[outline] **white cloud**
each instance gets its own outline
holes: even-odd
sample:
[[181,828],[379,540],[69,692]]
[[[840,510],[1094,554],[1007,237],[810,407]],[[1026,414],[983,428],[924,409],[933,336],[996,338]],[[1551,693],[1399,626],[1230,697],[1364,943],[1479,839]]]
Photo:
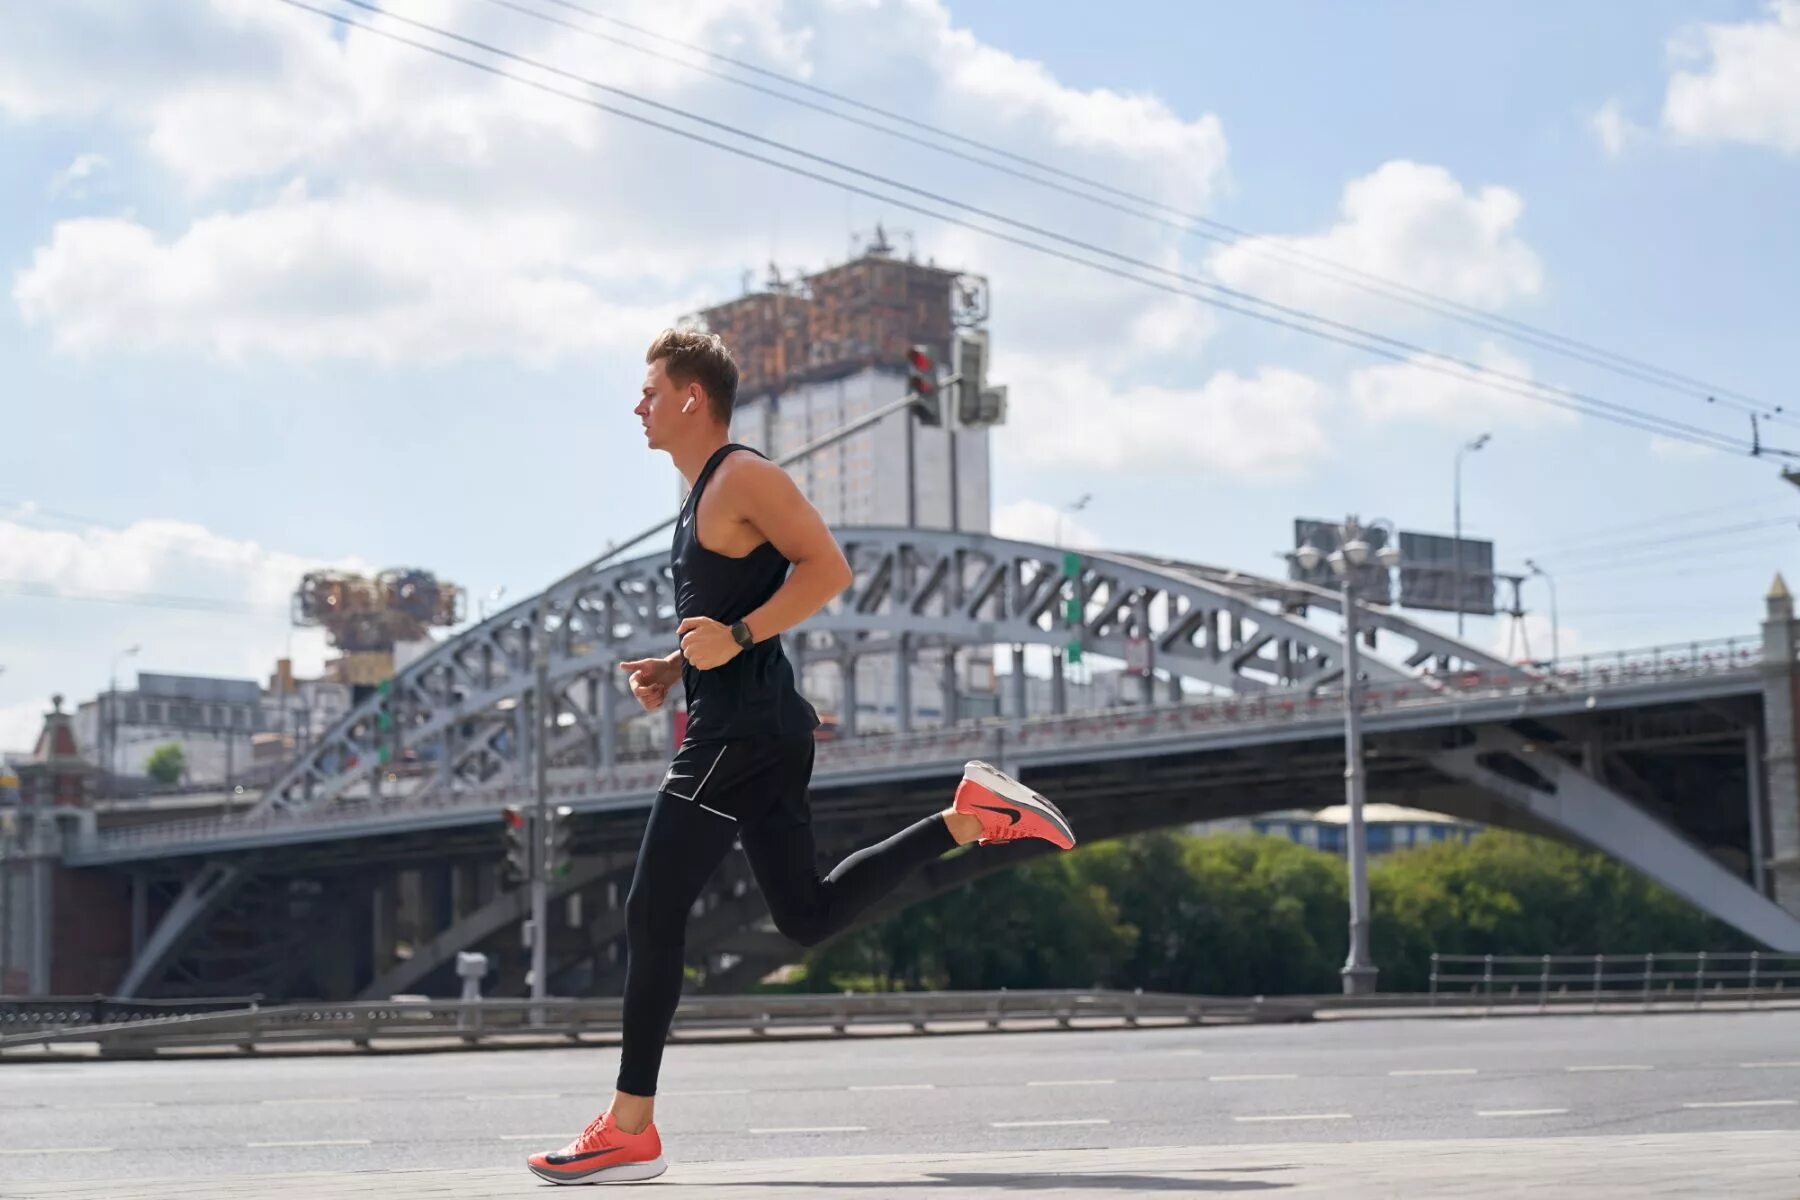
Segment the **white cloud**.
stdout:
[[1678,57],[1700,60],[1695,70],[1676,70],[1670,77],[1662,113],[1663,126],[1675,139],[1690,142],[1737,142],[1767,147],[1788,153],[1800,153],[1800,0],[1770,0],[1768,20],[1706,25],[1673,43],[1670,50]]
[[659,305],[609,303],[602,290],[613,279],[570,255],[584,244],[566,213],[521,211],[481,217],[455,207],[371,193],[316,200],[295,187],[261,209],[203,218],[170,242],[139,223],[110,217],[65,221],[16,278],[12,293],[26,325],[47,327],[61,351],[170,348],[236,359],[259,353],[294,359],[357,358],[385,362],[441,362],[469,355],[512,354],[531,363],[616,344],[636,345],[685,301],[665,296]]
[[1076,516],[1057,506],[1033,499],[1022,499],[999,507],[992,515],[992,531],[996,536],[1047,545],[1081,549],[1098,547],[1103,544],[1097,533]]
[[[0,686],[0,749],[28,749],[52,694],[64,694],[68,710],[104,685],[114,651],[136,643],[144,649],[124,667],[262,679],[278,657],[291,654],[301,675],[317,674],[328,650],[321,631],[292,628],[289,599],[305,571],[327,565],[366,571],[368,566],[353,558],[329,564],[217,533],[191,522],[148,518],[117,529],[92,526],[61,528],[28,507],[0,513],[0,620],[7,632]],[[218,610],[188,606],[185,597],[224,602]]]
[[1082,364],[1033,361],[1015,364],[1008,379],[1015,414],[1009,450],[1033,465],[1176,473],[1210,472],[1248,480],[1288,479],[1326,455],[1326,438],[1320,422],[1328,398],[1324,389],[1308,376],[1286,368],[1264,367],[1251,376],[1220,370],[1196,388],[1176,388],[1139,384],[1115,384]]
[[[1575,417],[1569,410],[1500,389],[1467,376],[1444,373],[1460,371],[1456,366],[1415,358],[1408,361],[1358,369],[1350,375],[1346,391],[1365,418],[1384,421],[1428,422],[1472,434],[1499,426],[1526,427],[1573,424]],[[1533,376],[1530,364],[1491,343],[1484,343],[1470,360],[1488,370],[1529,380]],[[1501,380],[1507,387],[1522,386]]]
[[[63,222],[12,285],[21,313],[66,352],[162,347],[224,356],[353,357],[400,364],[488,354],[544,363],[620,341],[630,346],[755,263],[816,266],[842,257],[848,225],[912,219],[877,202],[790,178],[516,85],[263,0],[196,0],[166,23],[89,0],[24,8],[0,54],[0,110],[25,120],[82,114],[120,127],[193,198],[226,197],[189,223]],[[751,0],[710,0],[674,7],[643,0],[608,10],[668,34],[719,48],[1136,190],[1201,205],[1223,177],[1227,146],[1215,116],[1183,117],[1155,98],[1067,86],[1044,67],[979,42],[935,0],[884,5],[808,0],[778,7]],[[903,178],[944,181],[949,162],[603,43],[473,0],[416,0],[358,20],[420,38],[397,19],[411,15],[561,67]],[[995,330],[1014,345],[1188,347],[1196,341],[1192,306],[1085,273],[919,221],[920,252],[1006,280]],[[1024,183],[962,165],[949,192],[992,208],[1015,209],[1029,193],[1034,214],[1159,262],[1175,256],[1178,236],[1029,191]],[[535,75],[559,88],[584,91],[573,81]],[[1019,301],[1066,295],[1062,306]]]
[[1678,462],[1695,462],[1715,458],[1720,452],[1712,447],[1689,441],[1672,438],[1658,434],[1652,434],[1649,440],[1650,451],[1655,457]]
[[1537,292],[1543,279],[1540,261],[1516,229],[1524,204],[1516,191],[1492,185],[1471,193],[1442,167],[1395,159],[1346,185],[1341,202],[1342,220],[1317,235],[1249,238],[1215,253],[1209,265],[1228,284],[1276,301],[1312,308],[1328,302],[1339,312],[1347,299],[1360,308],[1374,303],[1371,298],[1293,261],[1303,254],[1464,303],[1491,308]]
[[94,179],[110,167],[107,157],[96,153],[89,152],[80,154],[66,167],[53,176],[47,192],[53,198],[64,197],[72,199],[85,198]]
[[1647,132],[1628,118],[1617,99],[1610,99],[1590,116],[1590,127],[1609,157],[1618,158],[1631,146],[1642,140]]

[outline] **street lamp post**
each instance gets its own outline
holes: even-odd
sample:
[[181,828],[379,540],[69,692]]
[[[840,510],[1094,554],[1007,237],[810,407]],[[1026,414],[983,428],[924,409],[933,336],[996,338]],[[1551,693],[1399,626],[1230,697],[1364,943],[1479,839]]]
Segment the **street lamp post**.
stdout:
[[1560,662],[1559,625],[1556,591],[1553,579],[1550,574],[1533,560],[1527,558],[1525,565],[1532,575],[1543,578],[1549,590],[1551,611],[1552,662]]
[[[1360,716],[1361,688],[1357,620],[1356,572],[1369,563],[1372,549],[1363,536],[1363,526],[1352,516],[1339,530],[1339,548],[1329,556],[1330,565],[1341,580],[1341,600],[1344,619],[1343,649],[1345,765],[1349,882],[1349,947],[1341,975],[1345,995],[1373,994],[1378,972],[1371,955],[1366,833],[1363,815],[1366,789]],[[1293,555],[1305,571],[1313,571],[1324,556],[1319,549],[1308,542]],[[1392,570],[1400,561],[1391,533],[1381,550],[1372,556],[1383,569]]]
[[1457,632],[1459,639],[1463,636],[1464,629],[1465,585],[1463,574],[1463,553],[1461,503],[1461,475],[1462,459],[1465,453],[1480,450],[1490,439],[1490,434],[1483,433],[1462,446],[1456,452],[1454,470],[1454,513],[1455,573]]

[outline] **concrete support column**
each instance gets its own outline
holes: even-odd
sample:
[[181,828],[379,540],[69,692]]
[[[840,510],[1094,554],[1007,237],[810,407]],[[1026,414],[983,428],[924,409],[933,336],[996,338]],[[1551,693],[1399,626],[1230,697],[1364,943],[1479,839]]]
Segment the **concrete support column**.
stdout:
[[1778,574],[1766,598],[1767,609],[1763,632],[1763,708],[1764,786],[1767,798],[1768,874],[1774,900],[1789,912],[1800,916],[1800,773],[1796,769],[1796,686],[1796,630],[1793,600],[1785,582]]
[[1167,694],[1168,702],[1172,704],[1181,704],[1184,700],[1181,675],[1173,669],[1169,669],[1167,676]]
[[394,962],[398,903],[398,892],[395,879],[390,875],[379,880],[371,889],[370,925],[372,966],[378,975]]
[[1067,711],[1067,700],[1064,670],[1063,648],[1058,647],[1052,649],[1051,664],[1051,689],[1052,711],[1055,715],[1064,715]]
[[144,872],[138,870],[131,875],[131,957],[134,962],[142,951],[147,935],[148,880]]

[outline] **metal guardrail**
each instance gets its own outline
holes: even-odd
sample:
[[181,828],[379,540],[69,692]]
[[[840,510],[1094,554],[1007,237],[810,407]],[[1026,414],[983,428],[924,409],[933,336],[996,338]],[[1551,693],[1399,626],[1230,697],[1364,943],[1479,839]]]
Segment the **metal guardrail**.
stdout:
[[1800,954],[1753,951],[1714,953],[1701,951],[1628,955],[1431,955],[1430,1000],[1434,1006],[1442,1002],[1534,1003],[1540,1007],[1640,1003],[1647,1008],[1677,1000],[1699,1009],[1709,1002],[1800,998]]
[[[991,754],[1004,746],[1023,753],[1039,747],[1098,747],[1231,730],[1271,728],[1341,717],[1343,700],[1340,693],[1276,690],[1263,693],[1075,715],[985,719],[909,734],[874,734],[821,743],[814,778],[827,783],[834,776]],[[1755,671],[1761,662],[1761,643],[1745,639],[1723,639],[1578,658],[1539,669],[1424,674],[1405,683],[1361,688],[1362,711],[1373,716],[1503,698],[1564,693],[1584,694],[1706,676],[1737,675]],[[123,854],[137,848],[186,844],[289,830],[340,827],[409,815],[495,810],[531,793],[521,785],[433,795],[428,803],[414,803],[406,796],[287,814],[238,815],[149,824],[91,834],[83,839],[81,848]],[[658,760],[619,765],[599,772],[587,767],[551,771],[547,787],[552,802],[607,792],[626,798],[653,793],[666,764]]]
[[[851,1028],[899,1028],[924,1033],[951,1028],[1057,1027],[1302,1022],[1325,1016],[1471,1016],[1495,1012],[1627,1011],[1800,1005],[1800,955],[1667,954],[1620,956],[1434,956],[1431,992],[1366,995],[1216,996],[1109,990],[780,994],[684,997],[674,1017],[671,1037],[735,1034],[766,1036],[774,1032],[849,1036]],[[234,1048],[240,1051],[344,1043],[367,1051],[376,1042],[504,1045],[619,1034],[623,1005],[619,998],[488,999],[472,1001],[398,997],[385,1001],[275,1005],[167,1016],[140,1016],[110,1024],[92,1024],[78,1008],[65,1025],[0,1033],[0,1060],[35,1057],[17,1052],[71,1044],[93,1045],[102,1057],[148,1056],[160,1050]]]
[[87,996],[0,997],[0,1039],[16,1033],[41,1029],[115,1025],[203,1013],[244,1010],[261,1004],[265,998],[261,994],[190,999],[146,999],[95,994]]
[[[488,1040],[617,1034],[622,1023],[620,998],[461,1001],[420,999],[258,1007],[92,1026],[87,1024],[0,1035],[0,1051],[62,1043],[95,1043],[103,1055],[126,1055],[173,1048],[232,1047],[248,1050],[286,1044],[346,1041],[366,1050],[375,1041],[453,1040],[473,1044]],[[765,1035],[773,1030],[818,1030],[844,1036],[853,1026],[899,1026],[926,1033],[932,1026],[974,1023],[994,1030],[1015,1022],[1073,1027],[1077,1022],[1103,1022],[1133,1026],[1145,1021],[1169,1023],[1234,1022],[1307,1019],[1313,1008],[1304,998],[1218,997],[1099,990],[1088,991],[910,992],[859,994],[786,994],[685,997],[675,1015],[671,1036],[723,1031]]]

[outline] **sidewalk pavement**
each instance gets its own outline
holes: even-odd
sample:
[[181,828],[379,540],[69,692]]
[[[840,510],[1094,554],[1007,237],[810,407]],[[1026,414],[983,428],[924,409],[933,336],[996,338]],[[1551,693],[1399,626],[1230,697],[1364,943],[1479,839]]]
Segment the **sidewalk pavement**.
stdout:
[[[1270,1192],[1283,1200],[1451,1197],[1468,1200],[1508,1197],[1732,1197],[1736,1200],[1793,1200],[1800,1195],[1800,1147],[1792,1130],[1583,1137],[1293,1143],[1179,1148],[1088,1149],[917,1156],[870,1156],[679,1164],[632,1195],[757,1200],[776,1197],[904,1197],[979,1200],[1033,1193],[1067,1193],[1085,1200],[1184,1194]],[[84,1197],[109,1200],[357,1200],[403,1196],[410,1200],[477,1200],[542,1195],[555,1189],[515,1167],[503,1169],[389,1171],[46,1183],[6,1187],[3,1194],[21,1200]]]

